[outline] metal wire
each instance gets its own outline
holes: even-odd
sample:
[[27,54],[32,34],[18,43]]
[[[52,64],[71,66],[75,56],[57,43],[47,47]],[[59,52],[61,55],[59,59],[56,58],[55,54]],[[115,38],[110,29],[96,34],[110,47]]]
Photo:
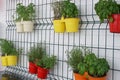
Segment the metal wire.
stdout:
[[[120,74],[120,67],[118,68],[114,66],[120,66],[114,62],[118,59],[116,59],[115,54],[116,51],[120,51],[120,49],[116,44],[116,38],[118,38],[118,34],[109,33],[108,29],[109,30],[107,21],[101,24],[94,10],[94,6],[96,2],[96,0],[70,0],[73,2],[77,5],[80,13],[78,14],[79,18],[81,18],[81,22],[80,23],[81,25],[79,29],[79,32],[75,33],[55,33],[53,29],[53,26],[52,21],[54,17],[52,12],[52,8],[51,5],[53,2],[53,0],[7,0],[6,3],[6,23],[8,27],[6,29],[6,39],[13,41],[15,45],[17,48],[21,48],[23,49],[22,54],[19,54],[19,58],[18,65],[13,67],[7,67],[5,71],[5,73],[9,74],[9,75],[14,77],[18,79],[16,80],[38,80],[37,76],[35,75],[29,74],[28,69],[28,64],[27,53],[30,47],[36,44],[43,42],[45,45],[47,54],[52,55],[56,55],[58,60],[56,66],[50,71],[47,79],[50,80],[73,80],[73,74],[71,70],[69,65],[67,65],[66,61],[66,59],[67,61],[65,52],[66,50],[70,50],[74,47],[73,46],[81,47],[84,46],[89,48],[91,52],[93,52],[99,57],[103,57],[107,59],[110,63],[111,64],[110,77],[109,76],[108,80],[118,80],[120,79],[116,79],[116,73]],[[17,3],[24,3],[22,4],[27,5],[31,2],[35,4],[36,14],[35,18],[33,20],[35,23],[34,32],[28,33],[17,33],[15,24],[11,16],[15,13],[16,8],[15,8]],[[112,57],[108,56],[111,55]]]

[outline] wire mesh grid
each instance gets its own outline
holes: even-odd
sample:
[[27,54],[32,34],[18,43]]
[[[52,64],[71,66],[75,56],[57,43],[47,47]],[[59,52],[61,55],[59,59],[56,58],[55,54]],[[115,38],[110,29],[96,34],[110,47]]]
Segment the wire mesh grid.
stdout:
[[[17,66],[11,67],[7,67],[5,73],[7,73],[11,75],[16,77],[21,80],[37,80],[37,79],[36,75],[29,74],[28,69],[28,62],[27,53],[31,46],[43,42],[45,45],[47,53],[51,55],[56,55],[57,57],[57,63],[54,68],[55,69],[50,70],[49,75],[47,79],[50,80],[73,80],[73,74],[71,69],[69,65],[67,65],[66,60],[67,60],[66,55],[66,50],[70,50],[75,46],[80,47],[84,46],[87,47],[99,57],[103,57],[107,59],[110,65],[111,70],[109,71],[108,80],[119,80],[120,71],[120,67],[119,63],[120,57],[119,50],[120,52],[120,45],[119,47],[120,42],[118,42],[120,39],[119,34],[114,34],[109,32],[109,29],[107,21],[101,24],[98,17],[94,11],[94,7],[95,3],[99,0],[70,0],[76,4],[79,10],[79,18],[81,19],[79,31],[75,33],[66,33],[68,32],[62,33],[55,33],[53,29],[53,25],[52,22],[54,18],[53,11],[51,6],[54,1],[55,0],[7,0],[6,3],[6,22],[8,26],[6,30],[6,39],[10,40],[14,42],[15,46],[23,49],[22,54],[19,55],[19,61]],[[15,23],[12,17],[15,13],[17,3],[24,3],[22,4],[27,5],[31,2],[35,4],[36,14],[35,18],[34,19],[35,25],[34,32],[28,33],[17,33]]]

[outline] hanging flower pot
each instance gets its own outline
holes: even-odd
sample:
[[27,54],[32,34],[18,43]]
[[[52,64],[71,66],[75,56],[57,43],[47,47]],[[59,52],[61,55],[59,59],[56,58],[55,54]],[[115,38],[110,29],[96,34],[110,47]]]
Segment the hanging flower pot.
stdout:
[[16,28],[17,32],[24,32],[23,29],[23,24],[20,23],[22,22],[16,22]]
[[34,23],[31,21],[23,21],[22,24],[23,22],[23,26],[24,32],[32,32],[34,28]]
[[65,23],[63,22],[60,21],[62,20],[54,20],[53,22],[54,30],[55,32],[60,33],[65,32]]
[[17,63],[17,56],[7,56],[8,67],[9,66],[15,66]]
[[106,76],[102,77],[93,77],[89,75],[88,76],[89,80],[107,80],[107,77]]
[[1,80],[10,80],[10,76],[6,74],[3,74],[1,78],[3,79]]
[[45,79],[47,78],[47,75],[49,71],[48,69],[43,69],[45,68],[38,67],[38,71],[37,69],[38,73],[37,74],[38,78]]
[[29,62],[29,73],[34,74],[38,73],[37,72],[37,68],[36,64],[35,64],[31,62]]
[[110,30],[110,32],[115,33],[120,33],[120,14],[114,14],[112,15],[113,21],[114,22],[109,22]]
[[78,18],[68,18],[66,19],[65,20],[66,28],[66,32],[78,32],[79,28],[79,23],[80,19]]
[[7,57],[6,56],[2,56],[1,58],[2,64],[2,66],[8,66],[7,59]]
[[74,76],[75,80],[87,80],[87,72],[85,72],[84,75],[81,75],[77,73],[74,73]]

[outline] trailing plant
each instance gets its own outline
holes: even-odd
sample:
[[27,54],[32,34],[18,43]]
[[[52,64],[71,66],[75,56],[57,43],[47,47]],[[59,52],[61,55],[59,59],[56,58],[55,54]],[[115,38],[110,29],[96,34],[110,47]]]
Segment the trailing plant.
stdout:
[[0,48],[3,56],[6,55],[19,55],[17,54],[21,53],[21,49],[16,49],[11,41],[9,41],[5,39],[0,39]]
[[78,65],[80,62],[83,62],[83,58],[84,60],[82,50],[78,48],[74,48],[70,51],[71,52],[67,51],[67,60],[68,58],[67,63],[72,67],[73,71],[73,72],[78,73],[79,72]]
[[27,53],[29,58],[29,62],[33,62],[34,63],[38,61],[38,60],[42,58],[43,54],[44,56],[46,52],[45,50],[46,49],[41,46],[43,45],[39,45],[31,47],[29,52]]
[[17,21],[21,21],[21,19],[25,20],[26,21],[32,20],[32,18],[33,18],[35,14],[34,15],[35,11],[34,5],[35,4],[31,3],[27,6],[25,6],[21,3],[18,3],[16,8],[16,12],[18,16],[16,20]]
[[37,65],[41,67],[41,68],[50,69],[55,65],[56,61],[56,56],[51,55],[53,56],[44,55],[41,60],[40,59],[37,63]]
[[76,3],[71,3],[70,0],[65,0],[63,3],[62,12],[62,16],[64,16],[66,18],[73,18],[78,16],[78,10],[76,5],[74,4]]
[[110,22],[114,21],[112,20],[114,19],[110,16],[113,14],[119,14],[120,12],[120,7],[117,3],[116,1],[110,0],[99,0],[95,5],[95,10],[100,19],[101,23],[102,21],[103,23],[104,19],[109,19]]
[[55,20],[60,19],[61,19],[62,15],[61,10],[62,12],[62,9],[63,1],[57,1],[53,3],[52,2],[52,6],[54,13],[54,18]]
[[102,77],[106,75],[110,68],[108,62],[105,60],[107,59],[101,58],[100,58],[95,61],[91,63],[93,64],[89,66],[88,71],[89,75],[93,76],[94,77]]

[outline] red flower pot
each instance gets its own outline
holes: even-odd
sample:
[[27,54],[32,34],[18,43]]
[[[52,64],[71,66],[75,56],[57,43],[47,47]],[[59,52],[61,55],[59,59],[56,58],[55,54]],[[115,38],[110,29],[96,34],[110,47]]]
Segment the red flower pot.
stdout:
[[47,78],[47,75],[49,71],[48,69],[43,69],[45,68],[38,67],[37,73],[38,72],[37,74],[38,78],[45,79]]
[[31,62],[29,62],[29,73],[34,74],[38,73],[37,72],[37,68],[36,64],[35,64]]
[[113,21],[114,22],[109,22],[110,30],[110,32],[115,33],[120,33],[120,14],[114,14],[112,15]]

